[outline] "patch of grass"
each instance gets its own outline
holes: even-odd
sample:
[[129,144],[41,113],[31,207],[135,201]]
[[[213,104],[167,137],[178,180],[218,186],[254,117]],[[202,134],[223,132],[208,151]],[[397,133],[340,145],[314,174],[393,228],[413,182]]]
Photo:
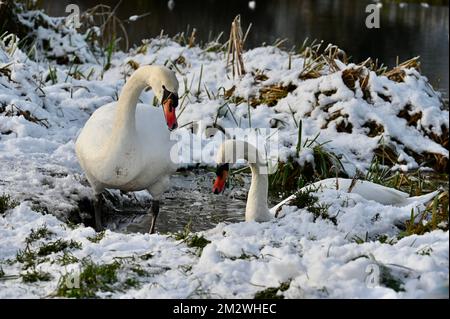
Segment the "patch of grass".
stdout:
[[21,278],[24,283],[31,283],[39,281],[50,281],[52,278],[50,274],[46,272],[40,271],[33,269],[33,270],[22,273],[20,275]]
[[393,275],[391,270],[387,267],[383,265],[379,265],[380,269],[380,285],[392,289],[396,292],[404,292],[405,290],[403,286],[404,284],[401,280]]
[[191,230],[192,220],[189,220],[188,222],[183,229],[183,231],[179,231],[171,235],[175,240],[180,241],[180,240],[183,241],[187,239],[191,233]]
[[397,241],[398,240],[394,237],[395,238],[388,238],[390,237],[384,234],[379,234],[381,235],[376,235],[375,238],[377,241],[383,244],[387,244],[392,245],[396,243]]
[[354,235],[351,239],[351,241],[357,244],[363,244],[367,242],[369,242],[369,234],[367,231],[364,238],[357,235]]
[[88,240],[94,243],[98,243],[104,238],[105,234],[105,230],[101,231],[97,233],[93,236],[89,237],[87,237]]
[[23,250],[18,250],[16,254],[16,261],[22,264],[23,264],[22,269],[26,270],[27,269],[33,267],[37,264],[46,261],[43,259],[38,257],[35,251],[32,250],[28,244]]
[[205,238],[204,237],[203,235],[199,236],[196,234],[193,235],[189,236],[186,241],[185,241],[188,247],[193,248],[193,247],[198,248],[201,250],[208,244],[211,242]]
[[426,256],[430,256],[433,251],[434,250],[430,247],[426,247],[416,252],[419,255]]
[[55,234],[54,233],[48,229],[46,225],[44,225],[34,230],[35,229],[31,229],[31,231],[29,235],[25,238],[25,243],[28,245],[33,243],[39,240],[40,239],[50,239],[51,236]]
[[387,178],[388,178],[391,171],[389,167],[380,163],[379,158],[375,155],[372,160],[371,164],[364,178],[365,180],[378,184],[382,184],[386,183]]
[[322,204],[317,204],[306,209],[314,215],[314,221],[315,221],[319,218],[326,220],[330,220],[334,225],[337,225],[337,216],[330,216],[328,212],[329,209],[331,205],[330,204],[326,204],[320,203]]
[[297,207],[301,209],[305,209],[314,215],[314,222],[319,218],[330,220],[334,225],[337,225],[337,216],[330,216],[328,212],[330,205],[321,203],[318,202],[319,198],[312,194],[318,190],[312,187],[308,188],[308,189],[295,193],[295,198],[289,202],[289,205]]
[[39,204],[33,204],[31,207],[32,210],[36,212],[38,212],[44,215],[49,214],[49,211],[47,207],[38,205]]
[[264,290],[260,291],[255,294],[254,299],[284,299],[284,297],[282,294],[278,295],[279,291],[283,292],[289,289],[290,283],[291,282],[284,282],[278,287],[271,287]]
[[309,138],[302,142],[302,122],[300,121],[298,125],[299,134],[296,149],[296,158],[299,158],[302,149],[308,148],[313,151],[314,163],[307,163],[301,166],[294,157],[289,157],[286,162],[279,162],[276,170],[273,174],[269,175],[269,192],[285,197],[294,191],[305,186],[309,183],[324,179],[338,176],[347,177],[346,173],[339,156],[324,147],[328,142],[321,143],[317,142],[320,133],[311,139]]
[[413,196],[418,196],[429,193],[440,188],[448,189],[448,174],[424,173],[420,171],[416,171],[414,172],[396,172],[393,174],[391,174],[380,181],[380,184],[389,187],[397,189],[405,192]]
[[64,250],[63,255],[57,257],[56,259],[56,263],[57,263],[60,265],[65,266],[71,264],[76,263],[80,260],[79,259],[69,252],[65,251]]
[[202,235],[198,235],[191,232],[191,227],[192,221],[190,220],[186,225],[183,230],[178,232],[174,234],[172,234],[172,237],[176,240],[184,242],[188,247],[193,248],[197,248],[198,255],[199,253],[200,255],[202,251],[205,246],[211,242]]
[[4,194],[0,195],[0,215],[3,215],[6,211],[15,207],[19,205],[19,203],[11,198],[11,196],[3,193]]
[[127,278],[125,281],[125,285],[131,288],[138,288],[140,286],[140,282],[135,278]]
[[120,267],[120,263],[116,262],[108,264],[97,264],[90,260],[82,260],[82,269],[79,275],[79,281],[80,285],[79,288],[68,288],[65,281],[73,274],[68,274],[64,275],[60,278],[56,292],[56,296],[74,298],[95,298],[97,292],[109,292],[114,291],[114,284],[118,282],[117,272]]
[[81,243],[78,242],[73,240],[68,241],[60,239],[56,240],[56,241],[44,244],[38,248],[37,253],[38,256],[46,256],[53,253],[57,253],[61,251],[63,251],[67,249],[81,249],[82,247]]
[[29,236],[25,240],[26,244],[25,248],[17,251],[15,261],[22,264],[22,269],[27,270],[25,269],[34,268],[38,264],[45,262],[49,260],[46,256],[53,253],[64,251],[64,255],[58,258],[57,262],[64,264],[71,263],[74,259],[65,254],[67,249],[81,249],[81,243],[72,240],[68,241],[60,239],[49,243],[43,243],[35,249],[32,249],[32,243],[40,239],[45,238],[53,234],[44,226],[36,230],[32,230]]
[[434,200],[427,205],[426,209],[422,212],[417,214],[412,209],[409,220],[405,221],[405,230],[400,233],[398,237],[401,238],[415,234],[420,235],[434,230],[441,229],[448,232],[449,212],[449,195],[447,190],[434,198]]
[[318,201],[318,197],[317,197],[312,194],[318,190],[311,187],[303,191],[299,191],[295,193],[295,197],[289,204],[297,207],[301,209],[303,208],[310,207],[314,206]]
[[238,257],[231,257],[228,259],[235,260],[248,260],[252,258],[259,258],[255,255],[251,255],[247,254],[243,249],[242,252],[240,256]]

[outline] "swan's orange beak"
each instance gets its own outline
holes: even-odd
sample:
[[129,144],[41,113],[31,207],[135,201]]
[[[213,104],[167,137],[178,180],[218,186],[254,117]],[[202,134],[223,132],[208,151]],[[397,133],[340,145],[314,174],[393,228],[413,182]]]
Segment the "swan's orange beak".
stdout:
[[175,110],[175,106],[172,99],[171,98],[167,98],[164,102],[163,104],[163,108],[166,121],[169,130],[173,130],[177,128],[178,127],[176,115]]
[[224,191],[228,174],[228,164],[226,164],[217,167],[217,176],[213,185],[213,189],[212,190],[214,194],[218,194]]

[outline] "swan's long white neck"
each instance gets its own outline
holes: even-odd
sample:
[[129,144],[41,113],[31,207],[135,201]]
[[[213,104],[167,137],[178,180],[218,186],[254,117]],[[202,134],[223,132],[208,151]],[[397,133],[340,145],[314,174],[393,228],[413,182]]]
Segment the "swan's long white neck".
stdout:
[[135,72],[132,75],[127,81],[121,91],[117,104],[114,126],[114,135],[123,133],[122,130],[131,131],[135,131],[135,112],[139,97],[144,88],[148,86],[148,80],[152,74],[152,70],[149,66],[140,68]]
[[223,143],[218,153],[217,162],[220,163],[231,163],[235,162],[239,159],[245,159],[249,164],[252,174],[252,180],[248,195],[246,207],[245,218],[246,221],[256,221],[261,222],[269,220],[272,218],[267,205],[268,191],[268,177],[266,173],[261,170],[267,166],[267,165],[263,158],[254,146],[246,142],[237,140],[228,140]]
[[271,217],[268,207],[268,178],[267,174],[260,174],[260,166],[256,164],[250,164],[252,175],[252,179],[251,184],[248,195],[246,206],[246,213],[245,217],[246,221],[256,221],[260,222],[269,220]]
[[[144,88],[150,85],[155,72],[155,67],[149,66],[144,66],[135,71],[127,81],[123,87],[116,105],[115,114],[111,135],[107,143],[98,151],[102,159],[102,166],[105,168],[101,171],[108,172],[115,171],[120,172],[121,176],[114,176],[114,179],[121,178],[124,180],[132,178],[137,174],[141,159],[138,155],[139,153],[139,147],[137,139],[136,122],[136,108],[139,97]],[[107,180],[106,176],[102,177]]]

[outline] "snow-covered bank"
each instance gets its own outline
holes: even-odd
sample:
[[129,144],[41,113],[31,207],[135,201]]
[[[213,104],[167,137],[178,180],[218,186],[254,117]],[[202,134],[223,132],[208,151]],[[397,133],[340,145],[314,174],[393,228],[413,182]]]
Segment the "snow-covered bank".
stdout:
[[[143,45],[128,52],[114,52],[107,68],[89,51],[82,35],[67,30],[60,34],[52,27],[53,31],[37,28],[38,43],[49,43],[51,48],[39,47],[28,56],[18,48],[18,39],[3,37],[0,41],[0,194],[10,194],[20,205],[0,215],[0,298],[26,297],[73,296],[60,286],[65,274],[94,267],[91,263],[107,266],[109,284],[93,288],[83,296],[112,297],[209,297],[250,298],[270,287],[279,287],[279,293],[292,298],[367,298],[448,297],[448,231],[439,230],[398,239],[401,230],[396,225],[410,218],[412,207],[400,208],[382,206],[353,195],[331,190],[317,195],[331,219],[319,218],[304,208],[284,207],[285,217],[265,223],[220,224],[202,234],[189,234],[185,243],[163,235],[105,233],[97,236],[93,229],[82,226],[72,229],[65,222],[69,212],[77,211],[79,202],[92,194],[74,153],[74,140],[91,113],[102,105],[116,100],[125,81],[137,66],[147,64],[167,64],[175,69],[180,83],[179,131],[189,135],[201,146],[210,142],[217,148],[221,140],[206,139],[192,133],[198,120],[204,127],[237,128],[272,128],[278,131],[278,140],[268,142],[284,162],[290,157],[302,165],[314,162],[313,144],[302,147],[297,158],[298,128],[301,120],[303,140],[315,140],[339,156],[348,175],[367,171],[381,140],[395,153],[393,168],[403,170],[419,168],[421,156],[448,163],[448,111],[444,110],[439,96],[418,71],[412,68],[400,68],[395,74],[399,79],[380,76],[366,67],[336,61],[314,73],[310,59],[269,46],[257,48],[243,53],[246,76],[233,79],[227,69],[225,53],[219,50],[184,46],[166,37],[145,41]],[[376,265],[382,273],[380,285],[366,284],[369,265]],[[141,95],[141,102],[151,107],[154,94],[150,91]],[[212,164],[212,153],[202,158],[202,164]],[[40,234],[31,241],[31,230],[45,229]],[[274,87],[282,94],[274,99],[269,94]],[[70,57],[65,64],[57,64],[65,55]],[[32,22],[32,13],[21,17]],[[80,64],[70,62],[75,54]]]
[[[448,232],[438,230],[419,236],[409,236],[402,239],[383,242],[375,239],[385,235],[392,240],[399,232],[393,225],[408,218],[410,207],[403,209],[383,206],[363,199],[357,195],[333,190],[328,190],[318,195],[322,204],[330,205],[329,215],[336,215],[336,225],[330,220],[320,218],[315,220],[311,212],[293,207],[285,207],[281,218],[265,223],[242,223],[227,225],[221,223],[211,230],[195,235],[207,238],[203,251],[168,236],[141,234],[120,234],[108,231],[94,243],[95,231],[91,228],[80,227],[72,229],[51,215],[43,215],[33,212],[27,204],[22,204],[0,218],[0,255],[4,277],[0,278],[0,298],[23,297],[55,297],[67,274],[76,274],[83,270],[83,258],[88,258],[98,264],[110,264],[117,262],[116,277],[106,289],[96,291],[96,297],[129,298],[185,298],[189,297],[232,298],[251,298],[270,287],[283,287],[279,293],[288,298],[425,298],[448,297]],[[47,238],[38,239],[30,244],[29,249],[36,252],[41,247],[58,240],[76,241],[80,247],[64,249],[35,258],[36,265],[26,269],[26,263],[17,262],[17,252],[26,248],[25,238],[29,237],[31,229],[36,230],[44,225],[50,233]],[[49,273],[51,277],[46,281],[24,283],[19,275],[33,271]],[[373,285],[368,285],[369,267],[380,267],[380,280]],[[81,287],[87,287],[86,281],[81,280]],[[356,240],[367,236],[367,242]]]

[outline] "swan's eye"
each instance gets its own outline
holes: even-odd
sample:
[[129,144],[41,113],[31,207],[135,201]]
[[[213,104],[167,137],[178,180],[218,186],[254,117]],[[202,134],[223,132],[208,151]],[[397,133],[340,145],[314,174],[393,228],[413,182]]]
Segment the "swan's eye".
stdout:
[[178,95],[175,93],[171,92],[165,88],[164,84],[162,87],[163,89],[162,105],[163,104],[168,100],[170,99],[172,102],[171,104],[173,108],[176,108],[178,105]]
[[229,170],[229,164],[227,163],[221,165],[217,165],[216,171],[216,175],[218,176],[222,176],[224,171],[228,172]]

